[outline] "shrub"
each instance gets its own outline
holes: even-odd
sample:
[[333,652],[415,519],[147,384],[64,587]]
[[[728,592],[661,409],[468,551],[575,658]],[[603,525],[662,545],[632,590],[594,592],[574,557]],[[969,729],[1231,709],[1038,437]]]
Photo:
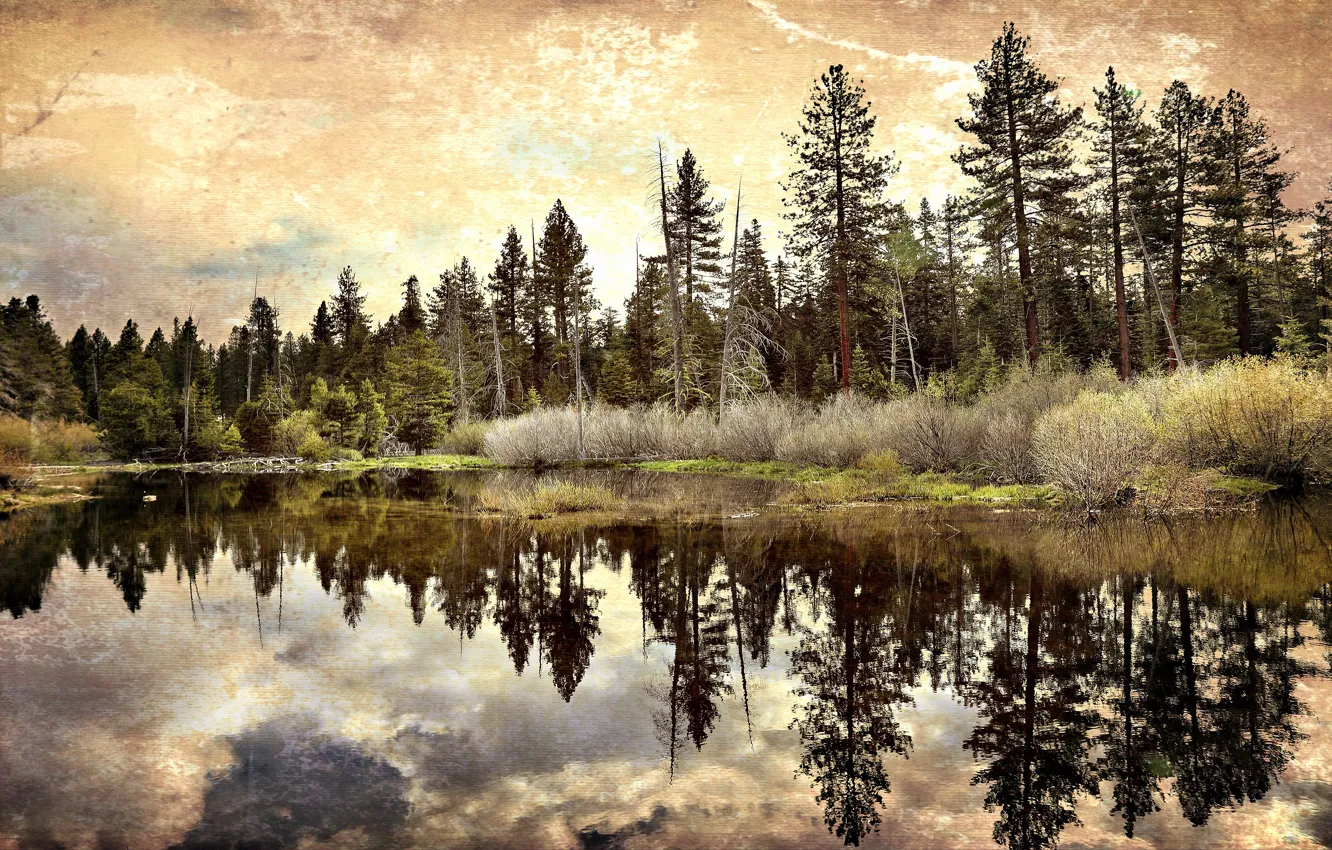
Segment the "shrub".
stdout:
[[883,450],[866,455],[858,462],[857,467],[879,481],[888,481],[895,480],[901,477],[905,469],[896,455],[892,450]]
[[336,461],[355,462],[363,461],[364,457],[361,452],[355,449],[347,447],[338,447],[331,450],[331,459]]
[[484,422],[472,422],[465,424],[454,424],[439,442],[437,447],[442,453],[464,455],[481,455],[485,449],[485,437],[490,423]]
[[1309,477],[1323,477],[1332,472],[1332,385],[1322,376],[1305,369],[1287,357],[1266,360],[1254,358],[1224,361],[1206,372],[1178,376],[1163,405],[1162,440],[1170,457],[1196,468],[1218,466],[1231,472],[1278,481],[1297,481]]
[[915,472],[935,471],[939,472],[958,471],[974,459],[979,437],[976,415],[973,410],[922,394],[917,394],[890,405],[886,438],[899,459],[907,468]]
[[276,456],[285,457],[302,455],[302,447],[306,445],[312,437],[319,437],[318,420],[316,412],[311,410],[299,410],[279,422],[271,430],[271,450]]
[[978,456],[981,468],[990,479],[1000,484],[1030,483],[1038,480],[1038,469],[1032,453],[1032,423],[1024,420],[1016,413],[1011,411],[985,422],[978,449]]
[[67,422],[63,420],[44,420],[33,423],[33,430],[36,443],[32,458],[43,463],[77,463],[92,459],[97,453],[100,446],[96,433],[89,425],[79,422]]
[[760,397],[750,401],[729,405],[716,428],[712,447],[713,453],[724,459],[741,462],[754,461],[771,461],[777,459],[779,446],[782,440],[808,419],[809,410],[799,402],[785,397],[773,395]]
[[16,416],[5,414],[0,414],[0,454],[13,457],[14,461],[31,459],[33,446],[33,428],[29,422]]
[[792,431],[777,442],[777,459],[795,463],[836,467],[851,466],[868,454],[888,448],[886,411],[892,407],[871,403],[858,397],[839,394],[823,404],[814,414],[798,421]]
[[1037,422],[1033,436],[1033,450],[1038,467],[1048,481],[1069,497],[1074,505],[1089,511],[1114,501],[1139,473],[1150,458],[1153,445],[1151,416],[1142,400],[1130,394],[1115,395],[1087,390],[1069,404],[1051,410]]
[[0,448],[0,490],[11,490],[15,491],[27,489],[35,483],[32,469],[18,452],[8,448]]
[[572,409],[543,406],[521,416],[497,422],[489,429],[484,438],[486,456],[504,465],[540,468],[574,460],[577,454],[576,415]]
[[333,456],[333,450],[323,438],[316,433],[311,433],[302,441],[296,453],[304,460],[315,463],[325,463],[331,460]]
[[621,504],[621,500],[606,488],[593,485],[580,485],[567,482],[541,482],[530,492],[506,490],[498,494],[488,491],[483,494],[482,504],[485,509],[514,514],[529,519],[540,519],[563,514],[582,512],[613,510]]

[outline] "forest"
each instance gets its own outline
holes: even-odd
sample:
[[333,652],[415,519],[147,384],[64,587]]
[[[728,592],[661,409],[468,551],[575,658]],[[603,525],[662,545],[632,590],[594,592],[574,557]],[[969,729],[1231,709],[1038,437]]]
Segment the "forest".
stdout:
[[[63,462],[100,451],[116,458],[171,461],[254,455],[298,456],[317,461],[449,450],[515,460],[520,423],[558,422],[577,437],[565,460],[591,458],[583,427],[617,408],[645,405],[664,418],[707,420],[722,431],[733,411],[782,403],[790,429],[857,405],[917,412],[917,439],[943,439],[938,411],[971,409],[995,393],[1038,378],[1065,388],[1016,415],[1031,444],[1037,419],[1058,405],[1072,405],[1062,436],[1122,427],[1124,402],[1111,414],[1078,396],[1135,385],[1131,415],[1161,420],[1169,396],[1201,416],[1181,426],[1195,448],[1223,430],[1233,440],[1281,441],[1248,425],[1212,421],[1248,404],[1226,395],[1258,386],[1275,393],[1271,404],[1299,410],[1285,426],[1302,445],[1294,462],[1243,461],[1236,468],[1275,479],[1324,471],[1332,435],[1320,424],[1332,410],[1327,374],[1332,367],[1332,197],[1307,210],[1288,207],[1282,197],[1295,178],[1260,114],[1240,92],[1195,92],[1178,80],[1156,96],[1129,89],[1110,67],[1086,107],[1061,101],[1059,78],[1036,61],[1027,38],[1010,23],[975,69],[980,86],[957,123],[968,139],[952,156],[965,190],[939,204],[902,205],[889,199],[897,164],[862,85],[840,64],[819,76],[787,138],[793,166],[782,188],[787,231],[778,238],[744,215],[743,185],[727,210],[691,150],[672,160],[658,142],[652,204],[660,225],[658,253],[640,252],[632,294],[621,305],[601,304],[576,218],[559,199],[526,233],[511,225],[489,270],[465,256],[434,280],[406,279],[398,312],[377,321],[367,313],[362,281],[346,266],[310,321],[285,317],[257,293],[246,319],[217,347],[205,343],[192,316],[149,332],[131,320],[118,330],[80,328],[65,342],[56,335],[36,294],[3,307],[0,375],[0,448],[44,462]],[[984,456],[995,424],[973,422],[967,444],[907,465],[942,470]],[[692,455],[723,454],[715,436],[693,444]]]

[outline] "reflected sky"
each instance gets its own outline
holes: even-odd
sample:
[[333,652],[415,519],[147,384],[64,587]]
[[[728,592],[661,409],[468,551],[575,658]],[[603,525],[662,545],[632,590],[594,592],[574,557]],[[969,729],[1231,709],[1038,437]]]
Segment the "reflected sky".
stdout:
[[[627,522],[613,527],[538,529],[468,512],[481,488],[512,484],[486,474],[105,478],[96,501],[19,515],[0,524],[0,848],[315,847],[787,847],[1324,846],[1332,841],[1332,750],[1321,718],[1332,715],[1327,669],[1332,569],[1323,539],[1332,508],[1316,503],[1275,505],[1248,515],[1149,526],[1128,522],[1072,530],[1011,513],[890,510]],[[605,480],[621,492],[654,493],[682,479],[633,475]],[[720,485],[700,480],[700,504]]]

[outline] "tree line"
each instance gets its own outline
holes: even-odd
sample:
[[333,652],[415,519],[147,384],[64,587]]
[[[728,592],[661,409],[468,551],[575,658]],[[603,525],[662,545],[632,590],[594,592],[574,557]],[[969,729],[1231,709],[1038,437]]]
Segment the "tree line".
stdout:
[[[217,348],[202,343],[192,318],[153,332],[146,343],[131,319],[116,338],[81,327],[63,347],[64,364],[45,365],[59,353],[35,297],[6,307],[6,328],[22,324],[42,367],[31,375],[0,365],[0,404],[22,415],[84,417],[98,423],[116,452],[133,456],[153,449],[199,456],[237,450],[272,452],[276,443],[310,443],[312,433],[331,451],[377,452],[387,436],[398,446],[421,451],[450,427],[548,405],[666,403],[681,411],[775,391],[816,401],[842,390],[880,398],[932,386],[962,398],[980,391],[1001,362],[1081,367],[1109,359],[1123,377],[1281,350],[1332,357],[1332,198],[1300,211],[1282,201],[1294,178],[1266,125],[1238,90],[1212,97],[1175,80],[1155,99],[1127,87],[1110,67],[1089,108],[1062,103],[1059,81],[1038,65],[1028,38],[1008,23],[976,70],[980,85],[956,123],[968,138],[952,157],[971,187],[936,206],[924,199],[912,210],[888,197],[898,162],[880,149],[872,105],[861,85],[839,64],[820,76],[788,137],[794,167],[783,186],[787,230],[778,246],[744,210],[741,184],[728,211],[692,149],[672,163],[659,144],[655,196],[660,252],[638,254],[633,291],[618,309],[595,298],[585,241],[569,210],[557,199],[540,226],[509,227],[490,272],[463,258],[426,287],[414,276],[403,282],[400,311],[373,324],[357,274],[348,266],[306,327],[283,327],[276,307],[257,292],[246,320]],[[296,411],[307,411],[300,427],[280,428]],[[0,348],[12,363],[30,358]]]

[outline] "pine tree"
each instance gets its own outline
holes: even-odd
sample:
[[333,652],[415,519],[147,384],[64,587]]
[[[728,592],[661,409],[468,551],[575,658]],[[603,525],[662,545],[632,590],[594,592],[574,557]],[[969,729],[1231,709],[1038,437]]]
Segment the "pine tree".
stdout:
[[710,186],[691,150],[687,149],[676,167],[676,178],[669,196],[670,217],[677,261],[682,264],[686,320],[696,322],[701,312],[697,299],[706,299],[713,291],[713,283],[721,274],[721,215],[723,203],[708,199]]
[[1121,380],[1128,381],[1132,373],[1127,297],[1125,287],[1124,229],[1120,207],[1127,202],[1134,178],[1134,166],[1143,166],[1146,136],[1141,119],[1143,108],[1138,101],[1138,95],[1117,80],[1114,67],[1107,69],[1104,89],[1094,89],[1097,112],[1101,120],[1093,125],[1094,132],[1092,145],[1096,155],[1092,161],[1109,200],[1115,299],[1118,335],[1119,373]]
[[[1157,129],[1157,146],[1161,152],[1160,161],[1164,164],[1165,180],[1168,187],[1170,303],[1169,318],[1172,327],[1178,331],[1184,287],[1186,247],[1190,240],[1190,216],[1202,174],[1203,160],[1201,150],[1210,107],[1206,100],[1193,94],[1185,83],[1175,80],[1166,90],[1155,114]],[[1170,367],[1172,371],[1178,368],[1173,350],[1170,354]]]
[[385,363],[386,413],[393,420],[396,437],[420,455],[447,431],[448,418],[453,406],[453,373],[442,357],[438,346],[423,333],[415,332],[391,350]]
[[[898,168],[889,157],[871,152],[875,120],[862,87],[852,80],[841,65],[833,65],[813,88],[796,135],[785,136],[799,162],[784,187],[787,218],[792,222],[791,251],[799,257],[813,259],[836,295],[840,360],[844,367],[851,358],[850,300],[852,291],[864,290],[874,267],[875,248],[888,216],[884,196],[888,181]],[[842,391],[850,393],[850,369],[841,369]]]
[[401,332],[409,335],[419,331],[424,331],[426,326],[426,315],[422,302],[419,283],[416,276],[412,275],[404,283],[403,305],[397,316],[397,325]]
[[1081,108],[1064,108],[1055,95],[1060,84],[1043,73],[1029,55],[1029,39],[1019,34],[1012,23],[1008,23],[992,48],[991,57],[975,67],[983,91],[968,96],[973,115],[957,120],[960,129],[977,137],[977,144],[964,147],[953,157],[965,174],[979,180],[979,200],[991,214],[1003,214],[1012,222],[1017,254],[1028,361],[1034,365],[1039,355],[1038,296],[1032,256],[1031,205],[1038,206],[1063,192],[1072,161],[1071,143],[1082,121]]
[[1213,272],[1227,284],[1233,299],[1236,332],[1240,354],[1250,354],[1262,346],[1255,344],[1253,305],[1260,281],[1256,278],[1251,248],[1261,247],[1261,236],[1267,217],[1277,221],[1281,216],[1280,192],[1292,177],[1278,169],[1282,154],[1270,145],[1266,122],[1251,115],[1249,104],[1243,95],[1232,89],[1212,110],[1204,140],[1206,161],[1206,184],[1202,200],[1211,218],[1208,237],[1219,265]]

